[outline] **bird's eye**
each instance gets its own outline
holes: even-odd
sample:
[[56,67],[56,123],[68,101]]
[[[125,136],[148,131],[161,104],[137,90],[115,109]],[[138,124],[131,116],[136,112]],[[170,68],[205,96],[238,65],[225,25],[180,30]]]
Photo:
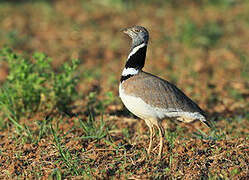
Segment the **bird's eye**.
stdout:
[[138,33],[141,31],[138,29],[133,30]]

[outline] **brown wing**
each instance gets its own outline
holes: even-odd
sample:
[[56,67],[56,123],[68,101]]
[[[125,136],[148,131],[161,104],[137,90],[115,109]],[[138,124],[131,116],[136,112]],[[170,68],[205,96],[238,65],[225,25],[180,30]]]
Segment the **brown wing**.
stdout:
[[[130,94],[134,94],[134,95],[139,97],[145,101],[146,103],[156,107],[163,108],[170,111],[174,110],[175,111],[194,112],[198,112],[203,115],[205,116],[205,114],[197,104],[195,103],[189,98],[179,89],[174,85],[165,80],[151,74],[144,72],[140,72],[139,74],[129,79],[125,83],[124,81],[124,86],[126,86],[126,92]],[[127,83],[127,87],[125,84]]]

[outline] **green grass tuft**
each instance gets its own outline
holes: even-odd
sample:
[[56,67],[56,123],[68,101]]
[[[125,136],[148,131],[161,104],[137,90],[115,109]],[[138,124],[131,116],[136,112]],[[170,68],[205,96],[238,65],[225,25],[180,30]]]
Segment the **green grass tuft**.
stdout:
[[73,98],[76,94],[76,84],[78,79],[74,77],[74,73],[78,65],[78,61],[74,59],[72,61],[72,66],[67,63],[63,64],[59,73],[56,73],[53,69],[50,63],[51,59],[42,53],[35,53],[31,59],[25,59],[20,55],[14,53],[11,49],[7,48],[3,48],[0,52],[0,58],[5,61],[9,64],[9,73],[6,80],[0,90],[0,109],[3,113],[2,115],[6,117],[12,121],[17,121],[22,115],[27,116],[42,109],[46,109],[51,111],[52,109],[57,108],[61,111],[68,109]]

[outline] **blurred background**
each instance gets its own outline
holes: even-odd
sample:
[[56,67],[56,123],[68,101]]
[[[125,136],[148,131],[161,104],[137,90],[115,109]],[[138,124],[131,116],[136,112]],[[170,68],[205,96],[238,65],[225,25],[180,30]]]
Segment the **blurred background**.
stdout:
[[[25,74],[31,78],[28,92],[25,84],[19,89],[22,79],[18,77],[16,83],[12,83],[13,77],[8,76],[9,84],[1,91],[6,104],[0,102],[3,108],[7,109],[7,118],[0,113],[1,166],[0,177],[6,177],[8,173],[13,178],[21,175],[29,177],[53,176],[82,175],[91,178],[129,177],[152,177],[160,179],[169,178],[194,178],[187,175],[190,171],[197,178],[239,179],[248,177],[248,171],[249,72],[249,1],[241,0],[75,0],[0,0],[0,47],[10,47],[14,52],[33,61],[23,62],[23,67],[30,66],[34,62],[33,53],[40,52],[47,54],[51,59],[52,66],[47,75],[54,75],[59,78],[47,78],[45,89],[39,86],[44,79],[43,72],[37,73],[14,66],[13,75]],[[137,25],[146,27],[150,34],[146,63],[144,69],[175,84],[200,105],[216,122],[216,129],[210,130],[209,135],[198,134],[192,125],[180,125],[169,128],[165,141],[166,147],[163,159],[158,166],[157,158],[147,159],[144,164],[137,161],[141,154],[146,154],[149,132],[144,122],[135,120],[123,106],[118,96],[119,79],[131,45],[130,39],[120,32],[121,28]],[[72,105],[72,111],[80,116],[75,117],[63,116],[59,113],[54,113],[54,107],[63,102]],[[11,64],[3,60],[1,50],[0,67],[0,88],[3,85],[10,71]],[[57,74],[60,66],[66,62],[72,65],[71,58],[79,59],[79,65],[75,71],[66,66],[65,73]],[[14,113],[13,109],[20,99],[14,97],[27,98]],[[47,63],[39,62],[30,70],[38,69],[40,64],[46,67]],[[78,83],[70,82],[72,72],[78,79]],[[206,134],[208,130],[199,123],[194,127],[201,128]],[[28,105],[30,98],[38,108],[31,104],[27,109],[25,101]],[[42,109],[42,104],[48,104],[47,108],[50,114]],[[49,60],[39,53],[36,59]],[[53,89],[47,93],[49,86]],[[31,113],[26,115],[26,110]]]
[[[97,87],[100,94],[111,90],[118,96],[118,88],[119,78],[130,47],[130,40],[120,32],[121,28],[137,25],[145,26],[150,31],[150,38],[145,69],[176,84],[188,94],[196,100],[206,109],[210,112],[222,112],[248,108],[249,54],[249,10],[249,2],[241,0],[202,0],[198,1],[194,0],[167,1],[161,0],[154,1],[150,0],[141,1],[135,0],[43,0],[12,0],[6,1],[0,0],[0,47],[6,45],[18,52],[29,56],[34,52],[43,52],[52,58],[52,63],[55,68],[72,57],[80,59],[80,67],[78,72],[80,76],[79,91],[83,94]],[[7,65],[0,61],[1,76],[0,80],[4,81],[7,71]]]
[[[176,1],[170,0],[166,1],[160,0],[156,1],[148,0],[143,1],[129,0],[70,0],[38,0],[34,1],[16,0],[2,1],[0,3],[0,47],[7,46],[29,57],[34,52],[43,52],[52,58],[52,64],[55,69],[64,62],[77,57],[80,61],[80,67],[78,71],[80,78],[78,90],[82,95],[94,90],[100,95],[112,91],[117,97],[119,78],[130,47],[130,39],[120,32],[121,28],[137,25],[145,26],[150,31],[150,38],[145,69],[176,84],[195,100],[210,113],[239,112],[248,107],[249,55],[249,10],[249,1],[224,0]],[[8,73],[7,64],[0,62],[1,83]]]

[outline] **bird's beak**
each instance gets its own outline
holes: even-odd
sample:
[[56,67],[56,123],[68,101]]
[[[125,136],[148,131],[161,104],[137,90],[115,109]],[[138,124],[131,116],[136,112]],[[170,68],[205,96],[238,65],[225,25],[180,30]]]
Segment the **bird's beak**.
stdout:
[[122,32],[126,34],[128,34],[129,29],[128,31],[128,29],[130,28],[124,28],[120,30]]
[[129,28],[124,28],[120,30],[125,34],[126,34],[131,38],[133,38],[134,34],[134,33],[131,28],[127,27]]

